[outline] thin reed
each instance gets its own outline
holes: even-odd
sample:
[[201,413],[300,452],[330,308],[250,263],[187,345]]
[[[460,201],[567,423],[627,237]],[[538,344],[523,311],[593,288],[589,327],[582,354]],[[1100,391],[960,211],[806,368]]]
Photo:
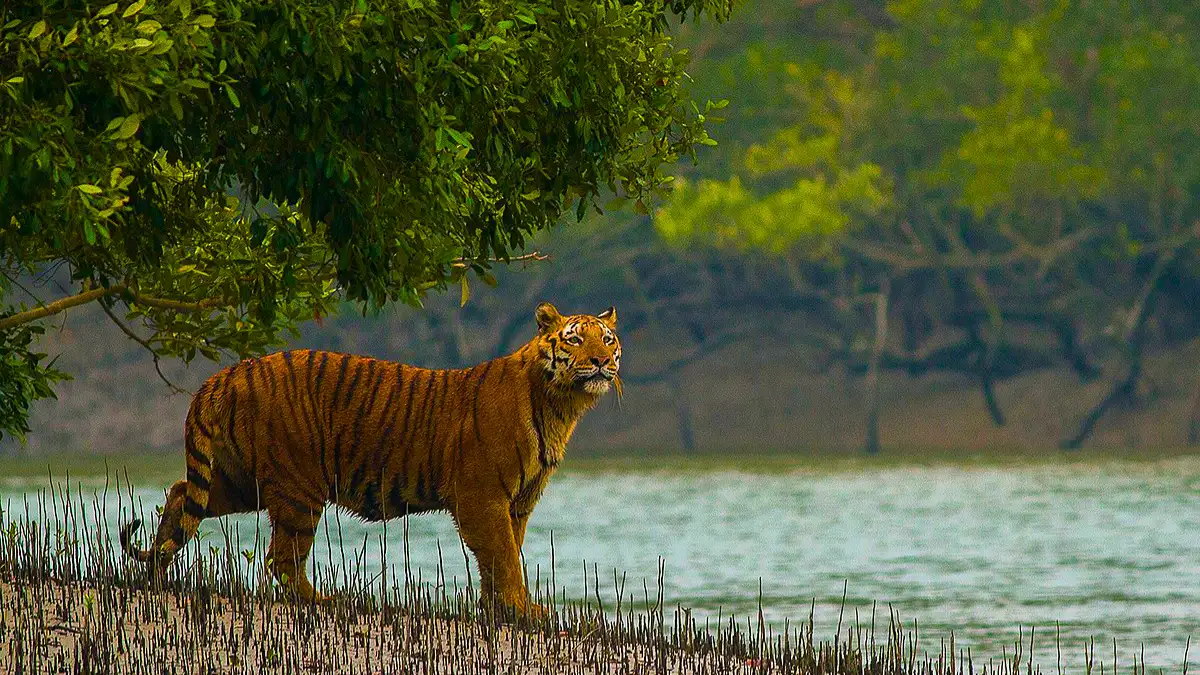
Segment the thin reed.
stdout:
[[[288,601],[269,580],[255,546],[244,550],[239,533],[226,531],[224,546],[196,543],[176,562],[172,578],[161,588],[151,589],[142,569],[122,556],[111,535],[115,522],[106,511],[110,489],[119,494],[117,519],[124,521],[138,508],[130,485],[114,478],[97,491],[51,480],[47,488],[25,496],[19,512],[9,503],[0,520],[0,673],[32,673],[346,673],[808,673],[826,675],[1033,675],[1042,671],[1031,660],[1033,633],[1002,658],[981,663],[950,636],[930,652],[921,647],[916,626],[905,626],[893,613],[880,620],[839,622],[831,641],[814,636],[814,618],[776,630],[761,615],[696,621],[685,608],[667,608],[661,564],[655,582],[631,585],[614,571],[610,586],[593,564],[583,594],[573,599],[538,567],[528,582],[536,601],[557,608],[546,621],[503,623],[483,608],[471,584],[448,583],[440,565],[433,580],[425,579],[408,564],[406,535],[403,551],[386,551],[387,537],[380,537],[385,559],[398,556],[405,572],[393,579],[387,566],[372,571],[351,559],[331,559],[315,581],[322,589],[337,588],[335,600],[319,605]],[[340,538],[340,518],[325,518],[324,537]],[[1087,658],[1086,673],[1104,673],[1106,666]],[[1136,659],[1127,668],[1144,674]]]

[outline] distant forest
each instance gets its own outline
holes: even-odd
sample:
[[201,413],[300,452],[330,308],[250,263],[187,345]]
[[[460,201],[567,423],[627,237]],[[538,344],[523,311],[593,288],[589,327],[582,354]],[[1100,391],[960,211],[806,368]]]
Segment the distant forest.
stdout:
[[[991,443],[1079,448],[1108,428],[1105,444],[1193,444],[1200,440],[1200,301],[1200,5],[1185,1],[1060,0],[1002,3],[955,0],[755,0],[738,5],[729,24],[684,24],[675,35],[691,51],[692,92],[698,100],[729,101],[708,111],[717,145],[680,164],[674,192],[658,202],[611,200],[604,211],[566,220],[525,246],[550,257],[495,269],[494,289],[475,276],[414,308],[389,309],[365,319],[352,307],[303,327],[299,344],[347,349],[436,366],[459,366],[506,353],[530,336],[533,307],[543,299],[580,313],[617,305],[627,353],[627,411],[604,410],[583,434],[596,447],[698,448],[739,446],[733,427],[749,448],[833,445],[879,453],[893,442],[939,444],[938,427],[967,417],[949,443],[977,437]],[[129,342],[108,365],[138,382],[138,401],[166,393],[144,353]],[[185,372],[170,364],[164,371],[187,386],[211,371],[198,362]],[[55,403],[39,403],[32,443],[40,448],[36,425],[56,426]],[[95,311],[69,320],[77,333],[107,320]],[[1137,418],[1160,433],[1121,435]],[[125,340],[118,331],[104,330],[105,341]]]

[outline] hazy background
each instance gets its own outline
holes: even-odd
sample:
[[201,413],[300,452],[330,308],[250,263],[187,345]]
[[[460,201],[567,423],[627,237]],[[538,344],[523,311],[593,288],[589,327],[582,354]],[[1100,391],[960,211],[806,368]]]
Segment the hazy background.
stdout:
[[[572,453],[687,451],[862,451],[873,409],[882,451],[1014,449],[1051,452],[1064,441],[1127,449],[1188,445],[1196,441],[1200,317],[1196,249],[1200,161],[1200,15],[1191,2],[1028,0],[1014,3],[844,0],[757,0],[744,5],[729,25],[684,25],[678,39],[692,47],[696,96],[730,101],[713,133],[721,142],[681,168],[686,183],[677,196],[640,215],[632,205],[565,225],[530,245],[551,259],[498,272],[498,288],[475,283],[465,308],[457,297],[429,297],[424,310],[394,307],[373,318],[347,313],[306,327],[294,344],[361,353],[433,367],[460,366],[507,353],[532,335],[534,305],[548,299],[568,313],[619,309],[627,388],[623,407],[607,399],[582,423]],[[0,453],[179,451],[187,395],[173,395],[155,374],[150,356],[91,308],[55,318],[42,346],[77,378],[56,388],[60,400],[37,403],[28,445],[0,441]],[[171,379],[191,390],[219,367],[204,361],[163,365]]]

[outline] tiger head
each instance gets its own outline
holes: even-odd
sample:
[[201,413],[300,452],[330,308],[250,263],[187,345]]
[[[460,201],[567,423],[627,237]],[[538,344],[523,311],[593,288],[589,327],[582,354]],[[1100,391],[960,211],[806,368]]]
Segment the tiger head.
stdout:
[[621,384],[618,374],[621,356],[621,346],[615,331],[617,324],[617,312],[611,307],[597,315],[578,315],[562,316],[551,303],[542,303],[536,308],[535,315],[539,331],[537,339],[542,362],[548,380],[558,388],[599,397],[608,391],[614,383],[620,396]]

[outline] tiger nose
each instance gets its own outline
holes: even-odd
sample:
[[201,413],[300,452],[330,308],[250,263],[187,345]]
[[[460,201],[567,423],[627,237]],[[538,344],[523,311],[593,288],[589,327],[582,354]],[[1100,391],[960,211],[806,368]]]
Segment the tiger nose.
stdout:
[[590,362],[595,366],[599,368],[605,365],[610,361],[610,357],[604,357],[603,360],[597,357],[591,357]]

